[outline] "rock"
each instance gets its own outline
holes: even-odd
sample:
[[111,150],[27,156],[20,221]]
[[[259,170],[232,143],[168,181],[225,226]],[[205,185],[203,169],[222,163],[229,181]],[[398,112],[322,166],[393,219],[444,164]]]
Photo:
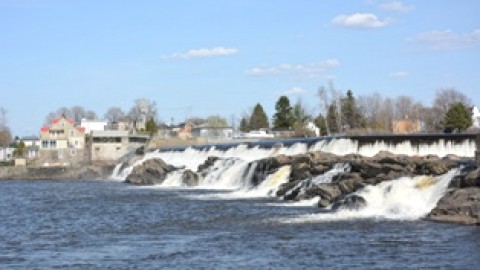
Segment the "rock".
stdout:
[[199,165],[197,169],[198,172],[202,172],[207,170],[208,168],[212,167],[219,158],[214,156],[211,156],[207,158],[204,163]]
[[339,197],[342,193],[338,185],[336,184],[326,183],[328,184],[321,184],[314,187],[310,189],[310,193],[312,197],[316,196],[320,196],[322,200],[325,200],[331,202],[335,199]]
[[308,163],[294,163],[292,167],[292,171],[291,172],[290,177],[293,181],[298,180],[304,180],[312,177],[312,175],[310,171],[310,167]]
[[[277,191],[276,194],[277,197],[282,197],[284,196],[297,185],[300,181],[290,181],[281,185],[280,186]],[[283,198],[286,200],[290,200],[295,199],[290,196],[287,198]],[[298,190],[297,193],[298,195]],[[296,194],[295,195],[296,197]]]
[[461,171],[459,175],[458,175],[451,181],[450,186],[451,187],[461,188],[472,187],[480,187],[480,168],[472,167],[466,167]]
[[366,186],[363,179],[357,174],[351,174],[349,179],[341,180],[338,184],[340,191],[341,189],[342,194],[349,194],[357,191],[357,190],[362,188]]
[[186,186],[198,186],[200,177],[199,176],[198,174],[188,169],[184,171],[182,175],[182,184]]
[[169,173],[177,169],[174,166],[167,164],[162,160],[157,158],[153,158],[155,159],[150,159],[144,162],[143,164],[135,166],[129,176],[127,178],[125,182],[138,185],[153,185],[162,183],[165,179],[168,173]]
[[447,166],[447,162],[443,160],[437,158],[432,161],[433,160],[424,160],[426,161],[420,163],[416,168],[416,174],[421,175],[439,175],[444,174],[448,172],[450,168],[449,167],[451,166]]
[[429,220],[469,225],[480,225],[480,187],[470,187],[468,188],[451,190],[440,200],[436,207],[432,210],[428,216]]
[[358,195],[354,194],[350,194],[352,195],[347,196],[340,200],[335,201],[332,205],[332,210],[336,211],[341,209],[354,210],[359,210],[365,207],[367,204],[366,200],[362,197]]

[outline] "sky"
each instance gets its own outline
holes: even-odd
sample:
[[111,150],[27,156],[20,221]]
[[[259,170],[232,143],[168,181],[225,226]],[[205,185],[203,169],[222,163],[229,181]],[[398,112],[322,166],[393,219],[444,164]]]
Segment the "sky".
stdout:
[[138,98],[147,98],[157,103],[159,119],[168,123],[184,121],[185,117],[218,115],[237,121],[257,103],[261,103],[270,118],[274,114],[275,103],[281,95],[287,95],[293,104],[300,99],[311,113],[318,114],[320,101],[317,95],[318,88],[332,83],[341,93],[351,89],[355,97],[377,93],[385,97],[409,96],[427,106],[431,106],[437,90],[452,87],[468,96],[476,106],[480,105],[480,0],[405,1],[355,0],[348,1],[318,0],[243,0],[231,1],[223,0],[129,1],[107,0],[0,0],[0,106],[7,110],[8,124],[13,134],[19,136],[38,135],[47,115],[61,107],[83,106],[102,117],[108,108],[116,106],[127,112]]

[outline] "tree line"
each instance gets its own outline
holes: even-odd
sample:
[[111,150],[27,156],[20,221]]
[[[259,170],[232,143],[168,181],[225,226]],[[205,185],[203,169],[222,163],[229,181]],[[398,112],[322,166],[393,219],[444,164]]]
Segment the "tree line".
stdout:
[[[353,91],[348,90],[344,93],[336,90],[331,83],[329,88],[319,87],[317,94],[319,102],[320,113],[315,116],[309,112],[299,99],[292,107],[288,96],[280,96],[275,105],[275,111],[271,121],[273,129],[284,129],[294,131],[296,135],[307,135],[308,131],[304,129],[307,122],[312,121],[320,128],[322,135],[348,134],[384,134],[391,133],[394,120],[403,120],[407,119],[421,123],[423,133],[464,131],[472,125],[471,111],[472,101],[462,93],[453,88],[447,89],[441,89],[437,91],[432,106],[427,106],[409,96],[402,95],[394,98],[386,97],[377,92],[372,94],[355,97]],[[269,119],[261,104],[257,103],[250,114],[245,114],[242,118],[240,124],[240,131],[245,132],[261,129],[270,129]]]

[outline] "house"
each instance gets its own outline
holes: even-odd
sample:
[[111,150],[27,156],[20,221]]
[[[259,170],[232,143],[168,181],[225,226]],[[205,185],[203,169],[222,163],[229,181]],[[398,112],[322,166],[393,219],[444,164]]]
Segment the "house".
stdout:
[[233,138],[233,128],[229,127],[219,127],[199,126],[201,127],[196,127],[192,128],[191,133],[192,136],[197,138],[218,139],[229,139]]
[[81,121],[80,126],[84,128],[86,134],[90,134],[93,131],[99,131],[106,130],[108,126],[108,122],[107,121],[89,120],[85,119],[81,119]]
[[40,140],[39,158],[43,161],[44,165],[65,165],[74,164],[84,161],[85,135],[85,128],[80,126],[75,126],[73,119],[68,119],[64,117],[52,119],[50,126],[41,127]]
[[16,149],[12,147],[0,147],[0,162],[8,162],[12,161],[14,157],[14,153]]
[[40,144],[40,140],[39,137],[35,136],[26,136],[21,138],[20,137],[20,141],[24,142],[25,146],[25,148],[24,157],[30,160],[33,159],[37,158],[39,155]]
[[421,130],[421,123],[419,120],[415,120],[406,118],[405,119],[397,120],[393,120],[392,123],[392,130],[394,134],[410,134],[419,133]]
[[480,128],[480,112],[479,110],[475,105],[472,109],[472,127],[476,128]]
[[116,161],[134,150],[146,144],[149,139],[149,135],[137,134],[133,134],[128,131],[120,130],[106,130],[104,131],[92,131],[87,141],[86,152],[87,150],[87,159],[92,162],[101,161]]

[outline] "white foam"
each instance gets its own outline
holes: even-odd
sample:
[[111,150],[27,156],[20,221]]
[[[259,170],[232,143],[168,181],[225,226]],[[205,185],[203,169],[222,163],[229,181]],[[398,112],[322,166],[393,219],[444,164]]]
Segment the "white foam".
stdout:
[[421,176],[413,178],[404,177],[391,181],[386,181],[374,186],[369,186],[355,193],[364,198],[367,205],[359,210],[353,210],[341,209],[335,212],[305,215],[281,220],[281,222],[288,223],[322,222],[329,221],[335,221],[357,219],[382,219],[405,220],[417,220],[426,216],[436,205],[445,192],[451,179],[455,176],[458,170],[452,170],[446,174],[438,177],[431,177]]

